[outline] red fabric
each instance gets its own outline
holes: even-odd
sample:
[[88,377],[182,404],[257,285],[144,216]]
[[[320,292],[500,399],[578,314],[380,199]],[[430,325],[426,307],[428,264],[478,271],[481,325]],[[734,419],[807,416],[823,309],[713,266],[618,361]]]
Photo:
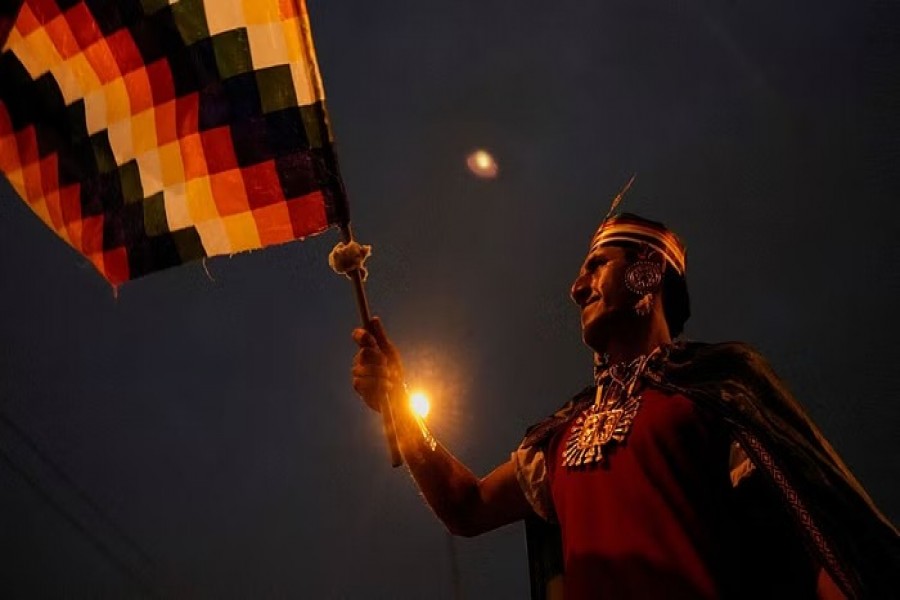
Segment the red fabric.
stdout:
[[[765,557],[739,549],[747,524],[740,521],[729,476],[729,439],[687,399],[650,389],[643,392],[641,406],[626,442],[607,445],[603,463],[574,469],[561,466],[562,452],[571,428],[565,429],[550,442],[548,470],[554,506],[563,533],[566,600],[585,598],[731,598],[759,592],[759,586],[749,582],[766,578]],[[774,581],[770,589],[778,590]]]

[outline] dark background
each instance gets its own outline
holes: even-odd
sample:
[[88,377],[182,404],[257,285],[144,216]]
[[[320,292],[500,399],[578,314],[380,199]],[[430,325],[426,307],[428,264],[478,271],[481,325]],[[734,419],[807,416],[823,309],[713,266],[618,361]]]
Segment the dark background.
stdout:
[[[900,271],[895,206],[898,200],[900,31],[890,2],[628,1],[311,1],[309,7],[356,232],[375,247],[368,288],[374,312],[382,316],[405,357],[410,382],[433,392],[432,429],[478,474],[505,460],[527,427],[590,381],[590,354],[580,343],[577,313],[566,296],[591,234],[623,182],[638,173],[624,208],[666,222],[686,240],[694,314],[686,335],[699,340],[745,339],[766,354],[891,520],[900,518],[897,453]],[[122,598],[144,595],[140,579],[172,598],[454,598],[524,598],[528,590],[523,529],[517,524],[474,539],[451,540],[423,503],[405,470],[390,469],[377,415],[366,410],[350,390],[351,330],[358,321],[349,283],[330,272],[325,259],[338,234],[226,258],[155,274],[113,291],[83,258],[60,242],[2,182],[0,197],[0,596]],[[497,180],[478,180],[465,169],[465,155],[479,146],[494,152],[501,169]]]

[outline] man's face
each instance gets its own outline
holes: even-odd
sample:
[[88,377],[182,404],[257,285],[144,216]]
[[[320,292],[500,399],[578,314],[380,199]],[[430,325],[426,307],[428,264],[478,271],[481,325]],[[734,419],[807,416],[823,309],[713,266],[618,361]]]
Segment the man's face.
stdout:
[[589,346],[596,348],[613,330],[615,325],[631,318],[636,297],[625,287],[625,271],[629,264],[626,249],[616,246],[600,246],[589,252],[571,289],[571,297],[581,309],[581,320],[583,339]]

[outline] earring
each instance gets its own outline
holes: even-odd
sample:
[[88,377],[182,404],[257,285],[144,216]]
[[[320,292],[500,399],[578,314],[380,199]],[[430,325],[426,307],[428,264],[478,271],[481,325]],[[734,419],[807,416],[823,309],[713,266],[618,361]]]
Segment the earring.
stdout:
[[634,309],[637,315],[642,316],[647,316],[651,312],[654,294],[646,294],[635,304]]
[[643,296],[654,293],[658,290],[662,281],[663,271],[663,265],[659,262],[646,259],[639,259],[630,265],[625,272],[625,284],[628,290],[639,296]]
[[655,292],[657,292],[662,282],[664,263],[660,258],[655,250],[645,249],[637,260],[626,269],[625,276],[625,285],[628,290],[640,297],[634,308],[636,313],[641,316],[647,316],[651,311]]

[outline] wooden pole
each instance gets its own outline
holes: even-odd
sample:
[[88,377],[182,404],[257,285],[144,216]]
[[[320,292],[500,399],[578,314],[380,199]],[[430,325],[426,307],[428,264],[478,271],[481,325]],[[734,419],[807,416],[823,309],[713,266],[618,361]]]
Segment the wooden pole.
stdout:
[[[382,418],[384,433],[389,449],[392,467],[397,467],[404,464],[397,441],[389,393],[384,395],[380,403],[380,410]],[[371,332],[371,316],[361,274],[359,269],[355,269],[346,273],[353,285],[354,293],[360,317],[363,327]],[[340,227],[342,242],[347,244],[353,241],[351,225],[347,222]]]

